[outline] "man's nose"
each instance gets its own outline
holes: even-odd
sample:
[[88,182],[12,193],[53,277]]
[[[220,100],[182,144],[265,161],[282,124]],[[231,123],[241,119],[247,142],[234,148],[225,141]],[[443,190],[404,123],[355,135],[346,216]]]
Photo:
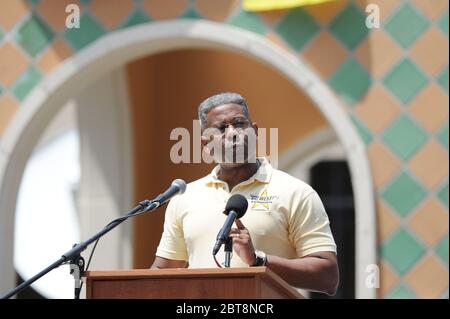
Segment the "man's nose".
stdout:
[[232,124],[228,125],[225,134],[226,132],[226,138],[230,140],[235,138],[239,135],[239,131],[235,128],[234,127],[235,126],[231,125]]

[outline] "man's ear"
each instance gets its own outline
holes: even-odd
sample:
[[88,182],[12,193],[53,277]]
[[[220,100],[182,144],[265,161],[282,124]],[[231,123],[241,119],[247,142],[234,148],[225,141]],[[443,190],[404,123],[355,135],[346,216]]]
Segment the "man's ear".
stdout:
[[207,137],[206,137],[202,135],[201,138],[201,142],[200,140],[202,147],[204,147],[208,144],[208,140]]
[[211,152],[211,150],[209,146],[208,145],[209,141],[208,138],[202,135],[201,138],[201,145],[202,149],[205,153],[210,154]]
[[253,127],[255,131],[255,135],[258,136],[258,126],[256,122],[254,122],[252,123],[252,127]]
[[201,142],[200,140],[201,144],[202,150],[209,154],[210,150],[211,149],[207,146],[209,142],[208,138],[202,135],[201,138]]

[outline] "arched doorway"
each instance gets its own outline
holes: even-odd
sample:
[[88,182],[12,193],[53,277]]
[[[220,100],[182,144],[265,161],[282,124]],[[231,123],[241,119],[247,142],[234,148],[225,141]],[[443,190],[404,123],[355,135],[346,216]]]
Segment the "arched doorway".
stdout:
[[348,155],[349,165],[355,192],[356,230],[356,298],[373,298],[377,295],[374,289],[365,286],[365,270],[368,265],[376,263],[375,212],[370,171],[364,147],[348,117],[344,114],[337,100],[327,86],[295,57],[290,55],[260,36],[237,28],[207,21],[178,20],[139,26],[107,35],[83,51],[66,61],[57,71],[42,82],[25,101],[7,130],[1,142],[0,166],[0,233],[2,237],[0,241],[0,289],[5,292],[14,287],[13,250],[13,231],[17,192],[26,162],[37,140],[53,115],[70,97],[82,91],[103,76],[128,62],[144,56],[180,48],[205,48],[234,50],[270,66],[291,81],[311,99],[331,125]]

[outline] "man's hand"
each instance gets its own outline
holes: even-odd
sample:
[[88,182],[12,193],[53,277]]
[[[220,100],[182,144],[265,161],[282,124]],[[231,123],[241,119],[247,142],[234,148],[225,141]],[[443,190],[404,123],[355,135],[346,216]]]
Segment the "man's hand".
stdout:
[[253,265],[255,262],[255,250],[251,238],[250,234],[248,230],[238,218],[235,222],[237,228],[231,228],[230,235],[233,239],[233,249],[236,253],[242,260],[244,262],[249,265]]
[[[267,262],[266,266],[276,273],[292,286],[309,290],[323,292],[330,295],[335,294],[339,283],[339,273],[336,255],[334,252],[326,251],[308,254],[300,258],[288,259],[272,255],[267,255]],[[237,228],[231,229],[230,235],[233,239],[233,249],[236,253],[246,264],[251,265],[255,264],[255,251],[249,231],[238,218],[235,222]]]

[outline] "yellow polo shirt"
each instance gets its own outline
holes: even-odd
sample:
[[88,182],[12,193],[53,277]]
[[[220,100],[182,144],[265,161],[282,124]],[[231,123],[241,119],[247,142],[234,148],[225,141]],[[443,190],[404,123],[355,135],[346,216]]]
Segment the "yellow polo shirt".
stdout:
[[[320,251],[329,251],[336,252],[336,246],[329,225],[329,220],[318,194],[307,184],[279,170],[273,168],[265,158],[260,158],[262,164],[256,173],[249,179],[235,186],[230,192],[227,184],[217,178],[218,166],[207,176],[188,184],[184,194],[175,197],[170,201],[166,210],[164,229],[156,254],[158,256],[174,260],[188,260],[190,268],[213,268],[217,267],[212,256],[212,250],[215,243],[216,237],[226,218],[223,212],[229,197],[238,193],[246,197],[249,203],[247,213],[240,219],[249,231],[255,249],[262,250],[268,254],[291,259],[300,257]],[[248,266],[235,253],[231,260],[231,267],[243,267]],[[217,256],[220,262],[224,261],[223,245]]]

